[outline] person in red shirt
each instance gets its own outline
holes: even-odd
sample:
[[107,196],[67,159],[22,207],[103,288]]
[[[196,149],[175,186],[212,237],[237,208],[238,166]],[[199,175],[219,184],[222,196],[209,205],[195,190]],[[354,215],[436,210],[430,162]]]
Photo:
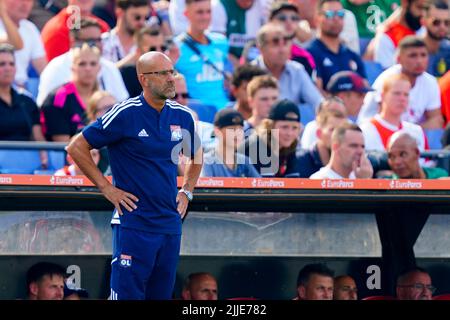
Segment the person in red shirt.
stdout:
[[94,16],[91,12],[95,3],[95,0],[68,0],[68,6],[64,8],[55,16],[46,23],[43,28],[41,34],[48,61],[50,61],[54,58],[70,50],[70,43],[69,32],[71,28],[76,28],[81,18],[86,17],[91,17],[97,20],[101,27],[102,33],[109,30],[108,24],[100,18]]

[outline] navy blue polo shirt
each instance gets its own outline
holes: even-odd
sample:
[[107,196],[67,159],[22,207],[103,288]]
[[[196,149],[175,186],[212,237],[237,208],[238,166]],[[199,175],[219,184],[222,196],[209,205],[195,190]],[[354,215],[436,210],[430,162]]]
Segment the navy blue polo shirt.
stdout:
[[114,185],[119,188],[136,196],[140,200],[136,204],[138,208],[130,212],[123,208],[123,215],[119,217],[115,209],[112,223],[120,223],[122,227],[166,234],[181,234],[181,218],[177,211],[176,197],[177,193],[177,169],[178,157],[183,142],[183,153],[192,158],[199,143],[194,144],[195,135],[194,120],[188,108],[168,99],[160,113],[146,102],[142,94],[116,105],[103,116],[83,130],[83,135],[92,147],[98,149],[104,146],[108,148],[110,162]]
[[322,79],[323,83],[323,89],[325,89],[331,76],[340,71],[352,71],[357,73],[362,77],[366,79],[367,78],[365,69],[361,57],[346,46],[342,44],[340,46],[337,54],[327,48],[323,42],[317,38],[305,47],[312,55],[316,63],[317,77]]

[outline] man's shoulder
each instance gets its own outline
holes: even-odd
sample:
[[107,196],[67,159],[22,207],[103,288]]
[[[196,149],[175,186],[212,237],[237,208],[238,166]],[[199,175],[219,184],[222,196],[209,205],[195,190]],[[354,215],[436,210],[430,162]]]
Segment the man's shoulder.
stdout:
[[190,108],[179,103],[173,100],[168,99],[167,101],[166,99],[166,105],[170,108],[171,112],[178,114],[180,114],[190,120],[193,120],[193,122],[195,118],[194,117],[193,112]]

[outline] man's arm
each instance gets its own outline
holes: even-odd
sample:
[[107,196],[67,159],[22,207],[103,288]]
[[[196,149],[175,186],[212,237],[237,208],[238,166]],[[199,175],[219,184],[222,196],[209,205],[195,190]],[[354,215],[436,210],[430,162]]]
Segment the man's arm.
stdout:
[[103,194],[115,207],[121,216],[123,214],[121,207],[122,206],[130,212],[137,208],[134,202],[138,202],[138,198],[133,195],[115,187],[105,178],[94,162],[90,153],[92,148],[84,137],[82,133],[80,133],[72,139],[66,149],[67,151],[74,161],[88,178],[94,183]]
[[444,124],[444,120],[440,108],[437,109],[425,111],[425,118],[426,120],[420,125],[425,129],[440,129],[442,128]]
[[[185,172],[183,180],[182,188],[192,193],[194,189],[201,172],[203,161],[203,154],[202,149],[200,146],[193,159],[189,160],[185,167]],[[182,218],[185,216],[187,207],[189,202],[186,195],[180,192],[177,196],[177,202],[178,204],[177,209]]]

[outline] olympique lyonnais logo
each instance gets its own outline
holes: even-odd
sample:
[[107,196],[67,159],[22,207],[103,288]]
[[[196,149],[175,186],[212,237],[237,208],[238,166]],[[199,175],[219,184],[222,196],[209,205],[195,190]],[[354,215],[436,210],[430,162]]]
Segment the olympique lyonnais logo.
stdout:
[[125,268],[130,267],[131,267],[132,263],[132,256],[127,255],[123,254],[121,254],[120,257],[120,266]]
[[182,131],[180,126],[178,125],[170,125],[171,135],[171,141],[180,141],[182,138]]

